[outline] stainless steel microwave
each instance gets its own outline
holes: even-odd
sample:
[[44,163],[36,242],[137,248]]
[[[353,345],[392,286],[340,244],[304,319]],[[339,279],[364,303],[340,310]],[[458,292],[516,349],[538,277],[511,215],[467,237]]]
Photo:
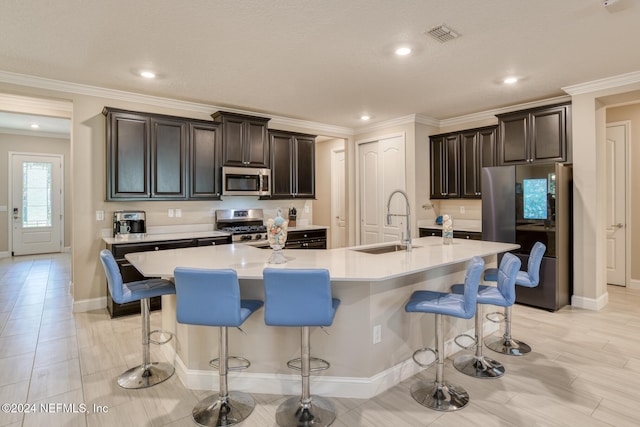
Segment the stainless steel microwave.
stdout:
[[271,173],[271,169],[261,168],[231,167],[222,167],[222,173],[223,195],[246,195],[269,196],[271,192],[270,177]]

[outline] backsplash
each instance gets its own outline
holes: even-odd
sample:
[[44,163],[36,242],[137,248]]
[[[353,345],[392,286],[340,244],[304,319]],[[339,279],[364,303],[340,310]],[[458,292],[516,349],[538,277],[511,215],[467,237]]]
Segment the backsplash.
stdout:
[[253,196],[230,196],[221,201],[203,202],[192,201],[186,202],[173,201],[112,203],[106,202],[97,210],[104,210],[104,219],[100,238],[111,236],[113,212],[117,210],[142,210],[146,212],[146,219],[147,231],[155,234],[160,233],[165,229],[175,232],[182,230],[194,231],[212,229],[215,219],[215,211],[219,209],[242,209],[259,208],[263,209],[265,220],[275,216],[278,208],[282,210],[283,217],[286,217],[290,208],[295,207],[297,211],[297,226],[313,225],[313,200],[259,200]]
[[452,199],[448,200],[432,200],[434,207],[434,211],[439,215],[450,214],[456,219],[473,220],[477,220],[481,221],[482,217],[482,204],[481,200],[473,199]]

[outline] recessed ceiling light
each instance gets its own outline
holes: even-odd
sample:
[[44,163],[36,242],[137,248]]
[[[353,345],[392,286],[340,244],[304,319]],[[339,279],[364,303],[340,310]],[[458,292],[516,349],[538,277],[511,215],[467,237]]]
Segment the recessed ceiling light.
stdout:
[[140,74],[143,77],[148,79],[152,79],[156,77],[156,75],[154,72],[150,71],[141,71]]
[[366,114],[362,115],[361,115],[360,119],[364,121],[370,120],[371,116]]
[[397,49],[396,49],[395,53],[399,56],[405,56],[410,54],[412,50],[408,47],[401,47]]
[[518,78],[516,77],[508,77],[503,80],[503,83],[508,84],[516,84],[514,83],[518,82]]
[[38,129],[40,127],[39,124],[35,123],[33,123],[29,126],[33,129]]

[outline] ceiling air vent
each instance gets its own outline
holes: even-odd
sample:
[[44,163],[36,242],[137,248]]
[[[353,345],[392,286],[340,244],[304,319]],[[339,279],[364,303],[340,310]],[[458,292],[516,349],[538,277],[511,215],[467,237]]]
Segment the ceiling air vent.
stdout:
[[448,27],[443,24],[430,29],[424,33],[443,43],[452,40],[458,37],[460,35]]

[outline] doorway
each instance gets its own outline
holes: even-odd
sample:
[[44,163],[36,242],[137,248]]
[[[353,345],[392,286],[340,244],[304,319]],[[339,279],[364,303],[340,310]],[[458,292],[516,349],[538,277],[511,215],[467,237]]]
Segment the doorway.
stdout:
[[[400,240],[403,231],[406,227],[406,223],[402,223],[396,220],[390,225],[385,222],[387,200],[394,190],[406,190],[405,165],[405,135],[403,133],[358,142],[358,192],[360,225],[359,230],[359,243],[365,245]],[[404,212],[405,207],[400,198],[395,198],[391,208],[394,212]],[[406,221],[407,217],[401,220]]]
[[48,253],[61,252],[63,248],[62,240],[64,224],[63,219],[64,194],[63,189],[63,156],[51,154],[15,153],[9,152],[9,188],[11,236],[11,252],[13,256]]
[[612,285],[627,286],[629,275],[628,244],[629,240],[628,233],[628,203],[629,197],[628,182],[628,169],[627,165],[629,157],[628,140],[630,122],[625,122],[607,123],[606,132],[606,248],[606,263],[607,283]]

